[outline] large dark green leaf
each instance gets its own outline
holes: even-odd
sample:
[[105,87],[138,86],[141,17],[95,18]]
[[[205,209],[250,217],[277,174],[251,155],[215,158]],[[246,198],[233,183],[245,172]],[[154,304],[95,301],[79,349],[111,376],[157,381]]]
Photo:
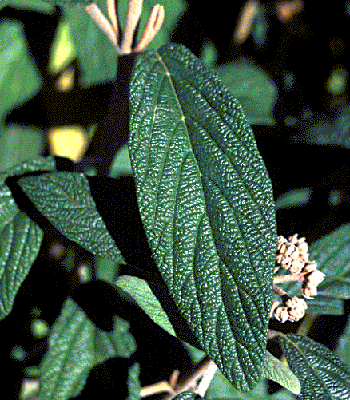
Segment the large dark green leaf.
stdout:
[[39,251],[42,239],[42,230],[22,212],[17,213],[13,218],[13,210],[11,210],[11,221],[0,231],[0,320],[9,314],[12,308],[15,296],[18,290],[28,273]]
[[42,232],[40,228],[23,213],[19,211],[11,192],[5,183],[5,179],[9,176],[17,175],[27,172],[42,170],[51,170],[55,168],[54,157],[49,157],[45,158],[41,157],[40,158],[19,164],[4,172],[0,173],[0,245],[1,249],[0,256],[0,319],[4,318],[11,311],[15,296],[18,290],[28,273],[39,251],[42,239]]
[[292,334],[281,335],[280,340],[281,345],[290,367],[300,381],[301,385],[301,395],[298,397],[303,400],[312,400],[316,399],[323,400],[332,400],[337,399],[342,400],[350,398],[350,371],[348,366],[325,347],[309,338]]
[[[317,312],[321,314],[339,314],[343,312],[342,304],[344,300],[350,298],[350,224],[342,226],[328,235],[318,240],[310,246],[309,253],[309,258],[317,262],[317,268],[325,274],[325,279],[317,287],[318,294],[315,300],[308,301],[308,311]],[[291,284],[287,284],[285,287],[290,295],[297,293],[301,285]]]
[[58,318],[52,328],[49,341],[50,347],[41,364],[40,389],[39,396],[41,400],[65,400],[75,396],[81,391],[85,384],[88,374],[94,363],[93,336],[94,326],[87,318],[82,310],[71,299],[67,299]]
[[168,45],[161,48],[158,53],[149,52],[138,58],[131,83],[130,102],[131,115],[130,132],[130,157],[136,179],[139,206],[146,233],[158,267],[178,308],[200,341],[203,348],[236,387],[247,390],[253,387],[260,378],[265,355],[267,331],[271,301],[272,273],[275,255],[276,237],[275,217],[271,183],[251,130],[238,103],[213,73],[205,71],[203,66],[184,46]]
[[109,233],[102,218],[97,211],[95,203],[90,194],[88,181],[84,175],[76,173],[55,172],[38,176],[30,176],[19,179],[18,183],[24,191],[33,202],[41,213],[64,235],[69,239],[77,243],[89,251],[100,256],[112,258],[116,261],[123,261],[120,252]]
[[0,25],[0,116],[0,121],[10,109],[31,97],[39,88],[41,84],[41,79],[32,60],[29,57],[21,24],[17,22],[3,21]]

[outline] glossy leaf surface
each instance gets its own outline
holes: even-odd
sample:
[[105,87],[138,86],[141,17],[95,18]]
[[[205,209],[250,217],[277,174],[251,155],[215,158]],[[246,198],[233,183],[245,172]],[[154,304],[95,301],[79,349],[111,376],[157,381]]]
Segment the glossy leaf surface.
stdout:
[[276,233],[274,207],[271,184],[251,130],[238,103],[213,73],[207,72],[202,64],[183,46],[165,45],[157,53],[149,52],[139,58],[135,65],[130,94],[131,121],[130,126],[130,157],[136,180],[139,207],[148,239],[159,269],[177,306],[206,351],[236,387],[247,390],[253,387],[260,378],[266,348],[267,326],[271,301],[272,272],[274,261]]
[[58,318],[52,328],[49,341],[50,345],[49,349],[44,358],[41,365],[40,388],[39,396],[41,400],[65,400],[75,396],[81,391],[84,386],[88,374],[93,365],[93,343],[92,339],[94,328],[93,324],[89,321],[82,310],[71,299],[67,299]]
[[24,177],[19,180],[19,184],[24,191],[34,203],[40,212],[64,235],[69,239],[77,243],[94,254],[111,258],[117,261],[123,261],[118,249],[108,231],[103,220],[96,210],[96,206],[90,194],[88,181],[84,175],[75,173],[56,172],[39,176],[32,176]]
[[281,345],[290,367],[300,381],[301,385],[301,393],[299,398],[303,400],[309,400],[318,399],[322,400],[345,399],[350,397],[350,371],[348,366],[325,347],[309,338],[292,334],[288,334],[287,336],[281,335],[280,340]]

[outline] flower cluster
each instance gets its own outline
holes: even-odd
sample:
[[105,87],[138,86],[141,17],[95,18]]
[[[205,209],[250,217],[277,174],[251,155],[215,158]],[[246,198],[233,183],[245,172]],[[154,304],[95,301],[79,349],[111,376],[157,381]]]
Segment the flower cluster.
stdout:
[[[275,275],[280,268],[288,271],[290,275],[275,276],[274,283],[292,281],[302,282],[301,292],[304,298],[311,299],[317,294],[317,285],[324,280],[324,275],[321,271],[317,270],[317,266],[316,262],[309,260],[308,245],[305,241],[305,238],[300,238],[295,234],[287,239],[282,236],[278,237],[276,264],[274,271]],[[278,302],[273,303],[271,312],[280,322],[291,321],[298,321],[303,317],[307,306],[304,300],[296,297],[289,298],[287,294],[281,289],[274,285],[274,291],[282,297],[283,305]]]
[[287,321],[295,322],[300,320],[304,316],[307,305],[305,301],[295,296],[291,298],[286,298],[282,307],[279,301],[275,301],[272,306],[272,310],[271,313],[274,314],[275,318],[279,321],[283,323]]

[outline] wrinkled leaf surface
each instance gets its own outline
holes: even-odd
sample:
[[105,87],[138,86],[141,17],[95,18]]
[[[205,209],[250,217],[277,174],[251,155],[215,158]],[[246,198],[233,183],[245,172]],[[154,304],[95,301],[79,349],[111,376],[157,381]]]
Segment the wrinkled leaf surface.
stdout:
[[324,346],[307,337],[289,334],[286,336],[280,336],[280,342],[285,356],[290,367],[300,381],[301,385],[301,393],[299,397],[302,400],[312,400],[317,399],[324,400],[345,399],[350,397],[350,371],[348,366],[331,352]]
[[90,194],[88,181],[83,174],[59,172],[36,176],[32,176],[24,177],[19,180],[19,184],[24,191],[34,203],[40,212],[64,235],[69,239],[77,243],[94,254],[111,258],[117,261],[123,261],[120,252],[109,233],[102,218],[97,211],[95,203]]
[[204,349],[236,387],[247,390],[253,387],[260,378],[266,348],[267,326],[271,303],[272,272],[275,254],[276,228],[271,184],[251,130],[238,103],[213,73],[206,71],[201,63],[183,46],[166,45],[157,52],[149,52],[139,58],[135,65],[130,94],[131,121],[130,126],[130,157],[136,180],[139,207],[148,239],[159,269],[179,309],[200,341]]

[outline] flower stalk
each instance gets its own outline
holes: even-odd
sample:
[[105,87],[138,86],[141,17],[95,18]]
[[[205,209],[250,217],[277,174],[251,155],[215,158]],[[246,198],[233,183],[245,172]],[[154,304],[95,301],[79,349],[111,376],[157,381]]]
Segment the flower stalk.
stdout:
[[83,8],[105,34],[115,48],[118,55],[124,55],[132,53],[137,53],[143,51],[146,47],[153,39],[160,29],[164,20],[164,8],[162,5],[158,4],[154,6],[141,39],[137,45],[133,48],[132,46],[137,26],[141,16],[143,0],[129,0],[128,10],[126,15],[125,30],[123,35],[119,38],[119,29],[118,18],[116,9],[115,0],[106,0],[106,5],[108,16],[108,18],[105,16],[95,3],[91,4]]

